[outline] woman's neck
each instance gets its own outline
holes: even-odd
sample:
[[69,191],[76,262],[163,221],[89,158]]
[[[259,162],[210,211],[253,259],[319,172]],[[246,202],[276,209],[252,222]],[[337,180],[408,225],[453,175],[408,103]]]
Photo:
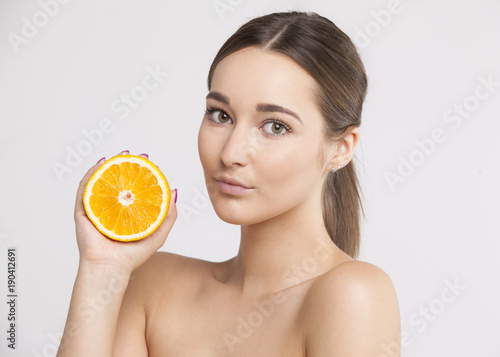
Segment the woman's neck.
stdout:
[[241,236],[239,252],[230,262],[227,283],[233,284],[244,296],[259,296],[282,290],[322,274],[330,269],[340,261],[350,259],[331,240],[324,225],[320,204],[306,200],[292,209],[278,216],[260,223],[241,227]]

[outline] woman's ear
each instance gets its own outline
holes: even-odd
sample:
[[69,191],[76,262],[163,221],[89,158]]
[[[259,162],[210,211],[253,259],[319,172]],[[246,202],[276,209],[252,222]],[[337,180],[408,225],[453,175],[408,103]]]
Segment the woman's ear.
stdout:
[[328,167],[330,171],[335,171],[347,165],[351,160],[354,154],[355,148],[358,142],[359,138],[359,130],[357,126],[355,126],[346,131],[346,132],[336,145],[336,152],[331,159]]

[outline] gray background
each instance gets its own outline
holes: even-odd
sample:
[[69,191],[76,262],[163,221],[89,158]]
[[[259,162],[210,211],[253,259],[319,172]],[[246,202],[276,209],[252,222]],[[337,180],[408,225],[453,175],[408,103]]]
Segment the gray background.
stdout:
[[[53,356],[64,325],[78,260],[72,213],[77,185],[87,169],[103,156],[110,157],[127,148],[135,155],[145,152],[161,168],[173,188],[179,188],[179,218],[162,250],[214,261],[226,260],[236,254],[239,242],[239,228],[219,221],[208,200],[197,150],[197,132],[203,114],[208,66],[219,47],[239,26],[252,17],[274,11],[295,9],[315,11],[333,20],[358,45],[369,76],[369,87],[356,155],[365,201],[361,259],[378,265],[391,276],[399,295],[403,333],[402,356],[500,356],[497,340],[500,330],[500,276],[498,223],[500,131],[500,2],[495,0],[453,1],[408,0],[264,1],[225,0],[217,1],[25,1],[1,0],[0,13],[0,302],[7,299],[7,247],[17,247],[18,259],[17,351],[8,350],[4,332],[0,334],[1,356]],[[159,77],[156,88],[140,88],[149,69],[169,73]],[[0,331],[7,330],[7,303],[0,303]],[[121,100],[126,94],[136,101],[127,105]]]

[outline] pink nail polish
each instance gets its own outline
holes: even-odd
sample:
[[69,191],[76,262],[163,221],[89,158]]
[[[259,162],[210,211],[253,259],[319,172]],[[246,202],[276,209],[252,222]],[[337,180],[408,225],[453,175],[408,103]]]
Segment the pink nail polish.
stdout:
[[140,154],[147,157],[148,159],[149,157],[149,155],[145,153],[142,153],[144,154]]
[[105,160],[105,157],[102,157],[101,160],[100,158],[96,164],[100,163],[101,161]]
[[174,203],[176,204],[177,201],[178,193],[177,189],[175,189],[176,194],[175,192],[175,198]]

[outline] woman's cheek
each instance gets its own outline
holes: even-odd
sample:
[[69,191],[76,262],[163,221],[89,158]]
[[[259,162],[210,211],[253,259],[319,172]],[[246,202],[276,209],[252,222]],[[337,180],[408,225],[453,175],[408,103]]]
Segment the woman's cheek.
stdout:
[[200,160],[205,171],[209,167],[205,167],[210,163],[211,159],[213,160],[212,156],[216,154],[215,146],[212,140],[212,145],[210,145],[211,141],[210,138],[211,136],[209,132],[210,130],[206,126],[206,124],[202,124],[199,132],[198,139],[198,148]]
[[[293,201],[305,193],[309,192],[310,188],[317,184],[317,180],[321,173],[321,169],[318,160],[318,154],[313,145],[305,143],[302,145],[292,145],[288,146],[284,145],[282,150],[273,150],[265,162],[265,168],[261,171],[265,171],[266,178],[262,181],[269,185],[268,189],[275,192],[285,192],[289,199]],[[287,201],[283,195],[283,200]]]
[[259,156],[260,167],[262,168],[263,173],[267,178],[269,182],[278,183],[278,184],[286,182],[286,178],[300,174],[300,171],[306,169],[301,159],[301,153],[288,145],[282,145],[279,147],[271,147],[261,152]]

